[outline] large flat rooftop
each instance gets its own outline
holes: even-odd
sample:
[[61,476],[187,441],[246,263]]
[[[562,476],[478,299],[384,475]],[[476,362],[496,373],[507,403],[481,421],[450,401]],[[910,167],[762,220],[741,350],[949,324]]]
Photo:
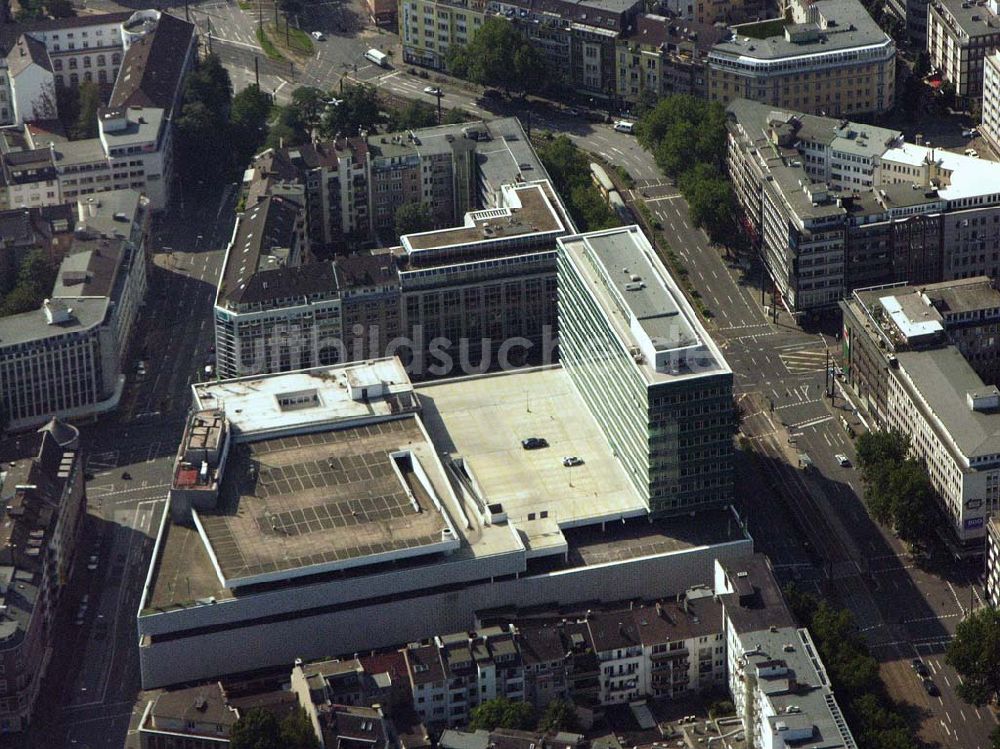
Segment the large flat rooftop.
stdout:
[[411,416],[331,431],[269,439],[241,445],[230,455],[217,511],[199,513],[196,519],[227,587],[388,560],[403,554],[430,553],[442,542],[442,530],[454,540],[450,522],[438,508],[429,488],[420,482],[417,462],[434,458],[433,446],[427,441],[416,419]]
[[223,408],[237,436],[246,436],[274,431],[286,431],[400,412],[410,410],[412,386],[404,368],[394,356],[363,362],[196,384],[192,386],[196,410]]
[[965,459],[988,459],[992,464],[1000,453],[1000,414],[995,411],[978,411],[971,408],[967,400],[967,394],[984,392],[984,383],[956,346],[949,345],[929,350],[897,352],[900,372],[918,393],[922,408],[930,418],[941,424]]
[[561,254],[575,270],[618,334],[624,345],[636,353],[636,364],[649,383],[729,372],[729,367],[674,280],[668,273],[637,225],[561,238],[559,242]]
[[468,212],[462,226],[408,235],[400,238],[404,247],[410,254],[457,247],[486,246],[490,243],[530,235],[549,235],[566,232],[566,228],[541,185],[534,184],[518,187],[505,187],[503,193],[506,206]]
[[[566,371],[558,367],[421,385],[415,391],[422,409],[422,417],[438,450],[462,458],[489,503],[499,503],[526,539],[529,548],[542,543],[553,533],[562,538],[558,529],[647,514],[646,506],[613,453],[603,433],[578,394]],[[522,449],[521,440],[529,437],[545,438],[549,447],[535,450]],[[572,455],[584,460],[582,465],[564,468],[562,459]]]

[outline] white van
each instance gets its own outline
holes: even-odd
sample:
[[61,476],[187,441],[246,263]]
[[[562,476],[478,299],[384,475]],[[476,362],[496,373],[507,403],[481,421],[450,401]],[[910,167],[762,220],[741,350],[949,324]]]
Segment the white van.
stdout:
[[628,134],[633,134],[635,129],[635,123],[623,120],[616,120],[613,125],[613,129],[616,131]]
[[389,68],[389,58],[387,54],[377,49],[373,48],[368,50],[364,53],[364,57],[378,66],[385,68]]

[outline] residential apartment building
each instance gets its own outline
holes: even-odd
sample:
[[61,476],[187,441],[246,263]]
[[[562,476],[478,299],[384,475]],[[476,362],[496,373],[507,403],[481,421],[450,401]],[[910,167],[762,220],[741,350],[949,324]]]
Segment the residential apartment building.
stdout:
[[925,283],[1000,274],[1000,194],[995,189],[1000,170],[994,162],[903,142],[901,132],[846,121],[778,111],[766,105],[742,100],[730,104],[728,168],[742,212],[741,222],[772,278],[777,303],[796,313],[833,306],[853,288],[897,282]]
[[[408,202],[428,206],[437,227],[451,226],[480,201],[478,161],[494,139],[486,125],[457,125],[315,143],[283,149],[268,149],[254,159],[244,178],[244,204],[250,206],[268,194],[296,191],[302,192],[310,240],[318,247],[328,247],[343,253],[349,245],[380,237],[387,243],[394,242],[395,210]],[[512,121],[508,120],[496,125],[499,139]],[[533,155],[526,169],[538,161]]]
[[0,658],[3,678],[0,682],[0,734],[24,731],[28,726],[48,663],[52,637],[56,630],[56,614],[73,566],[73,559],[86,511],[83,462],[77,429],[54,419],[39,431],[40,438],[37,453],[30,460],[4,461],[0,470],[0,500],[4,509],[0,533]]
[[[514,119],[381,136],[371,145],[362,139],[266,152],[257,159],[246,184],[247,210],[238,219],[220,282],[215,314],[218,370],[224,376],[276,371],[383,356],[392,344],[415,378],[435,373],[489,369],[505,340],[520,342],[510,354],[517,364],[555,354],[555,239],[574,230],[573,224],[518,122]],[[386,219],[399,204],[418,201],[432,205],[437,222],[447,227],[400,237],[400,246],[387,251],[337,256],[332,263],[312,264],[308,253],[292,247],[339,234],[347,218],[383,217],[369,223],[370,230],[387,232]],[[365,170],[356,178],[367,198],[345,205],[326,198],[342,189],[342,173],[359,165]],[[292,209],[276,210],[278,206],[297,206],[296,220],[277,221]],[[355,236],[370,236],[355,223]],[[272,212],[271,229],[260,229]],[[432,340],[438,356],[429,358]],[[292,357],[293,338],[299,352]]]
[[713,590],[722,605],[729,692],[750,744],[768,749],[781,749],[790,746],[812,749],[858,749],[843,715],[816,647],[807,629],[798,627],[783,598],[766,557],[758,554],[735,562],[716,562]]
[[399,31],[403,47],[404,62],[440,70],[445,69],[448,50],[452,45],[467,45],[487,17],[486,0],[400,0],[398,8]]
[[[642,232],[634,226],[558,239],[558,304],[561,360],[652,513],[673,514],[729,503],[732,496],[732,372],[673,279],[667,274]],[[639,405],[622,411],[623,403]]]
[[50,298],[37,310],[0,318],[0,393],[11,430],[25,429],[43,423],[54,414],[64,418],[87,418],[116,408],[124,382],[122,365],[146,289],[145,239],[148,228],[148,206],[139,193],[127,192],[106,193],[81,203],[73,243],[62,263]]
[[709,53],[707,63],[707,94],[709,99],[727,105],[739,97],[809,113],[834,116],[887,112],[894,104],[895,66],[895,43],[871,18],[859,0],[791,0],[786,7],[789,20],[783,24],[773,20],[733,27],[731,39],[716,44]]
[[705,99],[708,90],[706,65],[709,53],[714,45],[728,35],[727,31],[714,25],[650,14],[645,14],[638,17],[634,28],[617,40],[617,95],[623,101],[633,104],[652,98],[674,94],[685,94]]
[[900,430],[910,436],[912,453],[925,461],[932,484],[940,496],[957,541],[971,548],[983,542],[986,518],[1000,509],[1000,459],[995,443],[1000,423],[993,411],[1000,401],[994,396],[998,374],[1000,294],[987,278],[915,287],[901,285],[855,291],[851,299],[840,303],[844,314],[845,377],[880,428]]
[[643,4],[634,0],[554,0],[542,6],[523,0],[402,0],[400,6],[401,34],[406,62],[439,69],[445,69],[447,52],[452,45],[466,44],[487,17],[497,16],[508,19],[541,53],[550,72],[561,77],[567,86],[578,92],[613,100],[616,94],[616,40],[633,26]]
[[984,590],[989,603],[996,608],[1000,608],[1000,516],[995,515],[987,521],[987,535],[985,561]]
[[926,47],[932,67],[940,70],[944,79],[953,83],[959,101],[964,107],[982,99],[985,68],[985,60],[1000,43],[1000,24],[996,0],[989,0],[985,2],[970,2],[966,0],[934,0],[928,4]]
[[[163,209],[169,200],[173,166],[172,123],[181,98],[184,79],[194,63],[197,45],[194,25],[158,11],[146,10],[130,14],[109,14],[28,24],[7,56],[9,76],[0,75],[10,90],[6,93],[0,85],[0,119],[5,95],[12,103],[9,124],[24,126],[24,135],[17,147],[4,147],[0,207],[43,206],[75,201],[78,196],[118,189],[139,189],[147,195],[154,210]],[[33,121],[57,118],[55,91],[60,86],[73,88],[84,82],[96,82],[109,104],[98,112],[99,137],[73,141],[58,132],[46,132],[31,125]]]

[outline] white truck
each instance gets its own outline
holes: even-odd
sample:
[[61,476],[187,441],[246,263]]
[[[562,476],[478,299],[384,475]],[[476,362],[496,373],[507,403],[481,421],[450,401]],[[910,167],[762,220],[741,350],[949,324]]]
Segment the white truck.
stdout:
[[368,50],[364,54],[365,58],[377,65],[383,68],[389,68],[389,56],[385,53],[377,49],[373,48]]

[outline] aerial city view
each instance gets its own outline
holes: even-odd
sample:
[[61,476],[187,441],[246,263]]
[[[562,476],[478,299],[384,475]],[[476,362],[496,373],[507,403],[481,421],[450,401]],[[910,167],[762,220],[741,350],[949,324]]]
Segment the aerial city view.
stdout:
[[1000,749],[1000,0],[5,0],[0,18],[0,749]]

